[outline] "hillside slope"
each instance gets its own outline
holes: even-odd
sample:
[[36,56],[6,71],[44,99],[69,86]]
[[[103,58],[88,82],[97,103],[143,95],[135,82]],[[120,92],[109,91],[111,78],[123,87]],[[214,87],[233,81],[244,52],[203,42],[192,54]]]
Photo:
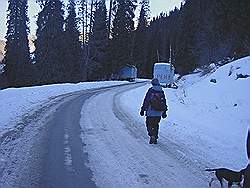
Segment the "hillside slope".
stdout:
[[[237,74],[250,75],[250,57],[246,57],[219,68],[209,75],[201,76],[199,73],[185,76],[178,82],[179,87],[177,90],[171,89],[164,89],[168,102],[169,109],[168,114],[168,118],[161,121],[160,131],[160,135],[168,138],[179,144],[194,154],[192,161],[202,157],[207,161],[207,167],[218,167],[222,166],[238,170],[244,167],[247,163],[246,148],[245,146],[247,129],[250,124],[250,118],[249,114],[250,108],[250,99],[249,95],[250,89],[250,77],[237,79]],[[145,121],[144,117],[139,118],[139,111],[147,89],[152,86],[149,84],[142,88],[129,92],[122,96],[121,100],[125,110],[141,122]],[[216,83],[210,82],[211,79],[216,79]],[[231,72],[230,77],[228,72]]]

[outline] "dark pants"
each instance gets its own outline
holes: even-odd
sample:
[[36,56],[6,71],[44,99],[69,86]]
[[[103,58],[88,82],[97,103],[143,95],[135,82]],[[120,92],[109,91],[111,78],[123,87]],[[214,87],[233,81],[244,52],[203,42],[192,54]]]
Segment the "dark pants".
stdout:
[[245,170],[244,175],[244,179],[243,188],[250,188],[250,163]]
[[150,136],[155,136],[156,138],[157,139],[158,139],[159,123],[161,119],[161,117],[153,117],[147,116],[146,119],[146,125],[149,137]]

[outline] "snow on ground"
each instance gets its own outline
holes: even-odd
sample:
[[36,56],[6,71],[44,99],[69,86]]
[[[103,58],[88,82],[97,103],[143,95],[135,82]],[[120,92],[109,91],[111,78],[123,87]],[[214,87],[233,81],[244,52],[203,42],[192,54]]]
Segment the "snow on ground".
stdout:
[[[181,187],[189,178],[184,179],[183,182],[173,181],[168,182],[170,176],[173,180],[177,176],[181,176],[189,177],[189,173],[187,169],[182,169],[182,165],[167,155],[166,146],[171,145],[160,142],[172,141],[186,150],[202,156],[203,162],[205,161],[212,166],[204,166],[204,169],[208,167],[225,167],[237,170],[245,167],[247,163],[245,145],[247,129],[250,124],[250,115],[249,117],[250,103],[249,95],[250,89],[250,78],[237,79],[237,74],[250,75],[250,56],[221,67],[211,74],[207,75],[201,77],[199,73],[186,76],[181,78],[178,82],[179,89],[164,89],[168,102],[169,109],[167,118],[161,121],[159,145],[152,146],[146,143],[147,136],[144,125],[145,117],[139,117],[140,108],[147,89],[152,86],[150,84],[136,89],[125,92],[119,100],[122,105],[122,109],[131,115],[135,121],[139,122],[134,130],[131,128],[124,129],[124,123],[120,121],[115,117],[111,109],[106,110],[105,106],[110,104],[116,94],[115,90],[112,97],[106,93],[95,96],[95,100],[85,105],[89,105],[88,110],[82,112],[87,118],[83,120],[84,124],[82,127],[88,134],[83,136],[89,150],[90,162],[91,169],[94,171],[95,179],[99,185],[105,185],[105,182],[113,184],[127,183],[133,187],[133,182],[137,182],[136,187],[141,187],[146,184],[151,186],[158,181],[159,188],[167,182],[170,187]],[[70,84],[64,84],[17,89],[11,88],[0,91],[0,113],[1,117],[0,128],[0,137],[6,131],[13,129],[23,114],[41,107],[41,105],[50,101],[56,96],[77,91],[127,83],[128,82],[96,82],[92,83]],[[96,101],[96,110],[102,110],[95,112],[96,116],[91,116],[93,113],[91,104]],[[145,133],[145,135],[139,135],[138,139],[130,135]],[[109,172],[109,174],[99,174],[103,170]],[[210,82],[211,79],[216,79],[216,83]],[[192,181],[191,183],[195,184],[203,183]],[[105,179],[108,177],[115,177],[112,179]],[[150,168],[153,172],[153,178],[151,174]],[[114,146],[116,147],[110,148],[110,144]],[[100,107],[100,102],[104,103]],[[156,150],[151,150],[153,146]],[[158,167],[153,165],[158,163]],[[169,177],[164,177],[166,173]],[[107,100],[103,101],[104,96]],[[115,125],[120,127],[116,129]],[[112,167],[113,171],[108,167]],[[122,167],[126,167],[127,171]],[[190,177],[193,177],[190,172]],[[118,138],[119,135],[123,137]]]
[[90,82],[75,84],[59,84],[43,86],[32,87],[20,88],[11,88],[3,90],[0,90],[0,119],[1,117],[0,126],[0,138],[3,133],[10,130],[14,128],[21,117],[26,113],[32,110],[39,108],[43,104],[49,102],[53,97],[64,94],[83,90],[90,89],[99,88],[108,86],[125,84],[129,82],[113,81],[107,81],[105,82]]
[[82,137],[84,144],[83,151],[88,152],[89,161],[88,165],[93,173],[92,180],[96,183],[97,187],[106,188],[114,188],[118,187],[125,188],[129,187],[138,188],[152,188],[171,187],[180,188],[189,187],[196,188],[207,187],[207,183],[199,176],[194,176],[188,168],[183,168],[183,163],[175,159],[168,151],[168,145],[160,143],[157,145],[149,145],[146,131],[143,124],[137,124],[134,119],[131,119],[124,114],[122,109],[120,109],[119,100],[120,93],[130,90],[131,86],[108,91],[92,97],[85,103],[81,113],[81,119]]
[[[179,87],[177,90],[173,89],[164,89],[168,102],[169,109],[168,114],[168,118],[161,121],[160,131],[160,135],[167,137],[191,151],[198,151],[207,158],[208,163],[214,166],[204,166],[204,169],[208,167],[226,167],[237,170],[245,167],[247,163],[246,149],[245,148],[247,129],[250,124],[250,118],[249,114],[250,108],[250,100],[249,96],[250,88],[250,77],[242,79],[237,79],[237,74],[250,75],[250,56],[223,66],[218,69],[212,74],[201,77],[199,73],[186,76],[181,79],[178,83]],[[128,92],[123,95],[121,100],[125,110],[142,123],[145,121],[145,117],[139,117],[139,111],[147,89],[152,86],[149,84],[145,86]],[[216,79],[217,83],[210,82],[211,79]],[[231,69],[232,74],[228,76]]]

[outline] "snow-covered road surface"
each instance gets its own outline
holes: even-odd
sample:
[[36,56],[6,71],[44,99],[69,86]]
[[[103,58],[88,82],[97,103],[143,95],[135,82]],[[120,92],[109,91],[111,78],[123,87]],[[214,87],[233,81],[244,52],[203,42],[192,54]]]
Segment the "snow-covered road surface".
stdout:
[[46,137],[44,138],[45,146],[44,144],[45,154],[42,158],[43,162],[42,172],[39,187],[44,188],[44,187],[53,188],[68,188],[72,187],[79,188],[83,186],[83,185],[89,188],[93,188],[97,186],[91,180],[92,175],[90,171],[85,165],[88,161],[87,154],[83,154],[82,142],[80,136],[81,132],[79,124],[81,108],[85,100],[92,96],[96,92],[92,93],[87,93],[72,97],[74,98],[62,104],[58,110],[54,113],[53,118],[47,125],[48,129]]
[[[185,150],[180,144],[174,143],[167,138],[161,138],[159,144],[155,145],[149,145],[145,125],[138,122],[123,111],[119,101],[122,93],[131,89],[136,86],[124,86],[113,90],[107,91],[90,98],[83,107],[81,117],[82,137],[85,144],[84,149],[88,154],[89,158],[89,163],[88,165],[93,172],[93,180],[98,187],[110,188],[114,187],[166,187],[183,188],[187,187],[198,188],[207,187],[207,177],[203,174],[204,170],[202,165],[206,164],[205,157],[203,158],[199,153]],[[196,155],[196,159],[191,157]]]
[[[205,172],[205,168],[227,167],[236,170],[243,169],[247,161],[245,157],[245,135],[249,122],[249,100],[245,89],[249,89],[249,79],[236,80],[233,76],[246,70],[250,70],[247,63],[249,58],[234,62],[232,66],[236,67],[233,75],[228,77],[228,70],[231,70],[230,65],[223,67],[210,76],[202,77],[198,74],[185,76],[181,79],[177,90],[164,89],[169,104],[168,118],[161,121],[160,128],[160,138],[157,145],[149,145],[145,124],[145,117],[139,117],[139,111],[144,95],[150,85],[142,83],[125,85],[117,87],[97,90],[87,90],[83,91],[84,85],[79,87],[71,86],[67,89],[67,85],[62,85],[38,88],[16,89],[11,89],[1,92],[2,98],[8,100],[2,101],[0,111],[5,114],[1,127],[2,131],[0,135],[0,186],[5,188],[34,187],[80,187],[84,184],[90,187],[110,188],[115,187],[129,187],[142,188],[146,187],[202,188],[208,187],[208,182],[214,174]],[[216,85],[208,81],[215,77],[219,81]],[[220,187],[219,182],[214,182],[212,186],[216,188]],[[93,83],[92,89],[96,84],[102,86],[106,83]],[[25,98],[32,90],[32,95],[26,100]],[[229,88],[230,92],[225,92],[225,88]],[[46,92],[40,98],[39,94]],[[28,111],[25,115],[22,111]],[[220,96],[224,96],[222,101]]]
[[44,187],[55,188],[68,188],[72,187],[79,188],[83,186],[92,187],[96,187],[95,183],[91,180],[92,173],[85,164],[88,163],[88,155],[83,150],[83,143],[80,136],[81,132],[79,123],[82,106],[86,99],[92,96],[107,90],[112,90],[112,87],[75,92],[58,96],[49,102],[41,105],[41,108],[34,110],[34,113],[23,116],[23,123],[19,129],[5,133],[2,138],[0,152],[0,187],[7,188],[17,188],[21,187],[30,188]]
[[44,104],[41,108],[36,110],[33,114],[24,116],[28,121],[24,121],[24,125],[21,125],[22,129],[9,132],[1,143],[1,155],[2,163],[6,163],[5,165],[1,164],[4,168],[0,172],[1,178],[0,187],[7,188],[16,188],[23,187],[28,188],[47,187],[54,188],[58,187],[62,188],[75,187],[80,187],[84,184],[90,187],[96,187],[94,183],[91,180],[91,173],[84,163],[87,162],[87,155],[82,152],[82,143],[79,135],[81,133],[79,124],[81,107],[85,100],[101,90],[97,90],[90,91],[83,91],[62,95],[55,97],[55,100],[51,100],[48,104]]
[[[104,187],[152,187],[199,188],[208,187],[208,182],[215,174],[204,172],[205,168],[213,168],[224,167],[238,171],[245,167],[248,163],[245,144],[247,130],[250,124],[249,113],[250,102],[249,97],[249,78],[237,79],[238,74],[250,75],[250,57],[246,57],[221,67],[217,67],[208,74],[204,75],[199,73],[184,76],[178,82],[179,88],[175,90],[164,89],[168,102],[169,109],[167,118],[161,121],[159,145],[149,145],[145,124],[145,117],[139,117],[139,110],[144,96],[150,84],[141,84],[118,87],[112,89],[90,90],[91,89],[114,85],[126,84],[128,82],[101,82],[70,84],[63,84],[16,89],[12,88],[0,91],[0,183],[0,188],[17,188],[22,187],[29,188],[61,186],[68,187],[67,182],[77,187],[88,182],[91,186]],[[220,184],[216,180],[211,187],[219,188]],[[216,79],[217,83],[210,82],[211,79]]]

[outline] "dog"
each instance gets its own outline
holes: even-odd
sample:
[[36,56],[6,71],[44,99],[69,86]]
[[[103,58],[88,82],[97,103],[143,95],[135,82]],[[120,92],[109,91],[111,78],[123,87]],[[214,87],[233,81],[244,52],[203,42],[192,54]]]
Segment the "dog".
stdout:
[[[240,171],[239,172],[224,168],[219,168],[217,169],[207,169],[204,171],[215,171],[215,174],[217,178],[220,182],[222,188],[223,188],[223,185],[222,181],[223,179],[227,181],[228,181],[228,188],[232,187],[232,186],[235,182],[238,186],[242,187],[241,185],[242,179],[243,181],[244,169]],[[209,183],[209,187],[211,187],[212,182],[217,179],[212,178],[210,182]]]

